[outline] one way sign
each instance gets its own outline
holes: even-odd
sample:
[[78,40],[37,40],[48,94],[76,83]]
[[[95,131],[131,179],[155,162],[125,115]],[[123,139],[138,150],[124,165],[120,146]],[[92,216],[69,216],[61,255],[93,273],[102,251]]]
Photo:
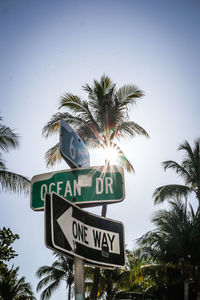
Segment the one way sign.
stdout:
[[120,222],[104,218],[87,212],[79,208],[67,200],[61,197],[55,193],[51,193],[50,199],[51,221],[49,225],[51,228],[46,225],[46,231],[51,231],[51,240],[50,245],[47,238],[45,243],[52,249],[52,245],[55,250],[63,252],[70,256],[77,256],[87,261],[88,263],[97,264],[113,267],[124,266],[125,262],[124,245],[124,231],[123,224]]

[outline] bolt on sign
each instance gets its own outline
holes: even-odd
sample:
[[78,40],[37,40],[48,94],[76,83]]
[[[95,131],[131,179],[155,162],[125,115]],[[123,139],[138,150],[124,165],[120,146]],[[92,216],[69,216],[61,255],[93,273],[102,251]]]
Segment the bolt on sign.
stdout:
[[31,208],[34,210],[43,210],[44,206],[45,194],[48,193],[54,192],[62,197],[83,207],[119,202],[125,198],[124,177],[124,173],[121,166],[111,166],[107,167],[103,166],[97,167],[83,168],[57,171],[34,176],[31,180]]

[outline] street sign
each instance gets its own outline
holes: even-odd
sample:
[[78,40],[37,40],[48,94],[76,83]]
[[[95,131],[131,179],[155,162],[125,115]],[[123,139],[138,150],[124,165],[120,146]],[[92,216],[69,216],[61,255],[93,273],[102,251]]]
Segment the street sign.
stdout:
[[[47,247],[53,250],[55,250],[53,245],[52,240],[51,222],[52,218],[51,213],[51,205],[50,198],[51,200],[51,195],[47,193],[45,196],[45,208],[44,212],[45,222],[45,243]],[[97,267],[110,269],[114,269],[115,267],[104,265],[99,264],[90,262],[89,264],[94,266]],[[66,252],[56,249],[56,251],[60,252],[61,254],[66,255]],[[74,257],[75,256],[71,255],[69,253],[67,254],[68,258],[73,259]]]
[[[85,211],[79,208],[67,200],[52,192],[50,196],[50,204],[49,208],[51,212],[51,222],[46,223],[46,232],[51,231],[51,239],[46,239],[46,246],[52,249],[63,252],[71,257],[71,256],[75,256],[85,260],[89,263],[115,267],[120,267],[124,266],[125,262],[124,237],[124,228],[122,223],[117,221],[98,216]],[[48,208],[46,204],[45,211],[45,215]],[[51,226],[51,229],[47,228]]]
[[55,192],[66,199],[83,207],[113,203],[122,201],[125,197],[124,178],[124,173],[121,166],[108,166],[110,167],[101,166],[99,167],[81,168],[58,171],[37,175],[31,179],[31,208],[34,210],[43,210],[44,206],[45,194],[48,193]]
[[85,145],[81,139],[73,129],[63,120],[61,120],[60,123],[60,151],[62,156],[71,168],[75,168],[82,167],[90,166],[90,158],[89,153]]

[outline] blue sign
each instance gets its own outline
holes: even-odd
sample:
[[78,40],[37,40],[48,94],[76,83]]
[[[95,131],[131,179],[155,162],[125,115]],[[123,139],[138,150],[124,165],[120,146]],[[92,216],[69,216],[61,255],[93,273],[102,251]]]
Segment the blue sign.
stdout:
[[85,145],[81,139],[73,129],[63,120],[61,120],[60,123],[60,151],[62,156],[70,167],[73,168],[87,167],[90,166],[90,158],[89,153]]

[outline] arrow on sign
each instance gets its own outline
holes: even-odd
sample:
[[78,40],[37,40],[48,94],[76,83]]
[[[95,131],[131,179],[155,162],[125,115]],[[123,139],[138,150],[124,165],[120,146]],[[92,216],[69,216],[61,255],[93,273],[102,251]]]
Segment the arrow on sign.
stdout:
[[72,207],[68,208],[57,220],[59,225],[74,252],[76,248],[76,242],[77,242],[90,248],[102,250],[105,246],[109,253],[121,254],[120,253],[119,238],[119,234],[117,233],[99,229],[95,227],[86,224],[78,220],[72,216],[73,211]]

